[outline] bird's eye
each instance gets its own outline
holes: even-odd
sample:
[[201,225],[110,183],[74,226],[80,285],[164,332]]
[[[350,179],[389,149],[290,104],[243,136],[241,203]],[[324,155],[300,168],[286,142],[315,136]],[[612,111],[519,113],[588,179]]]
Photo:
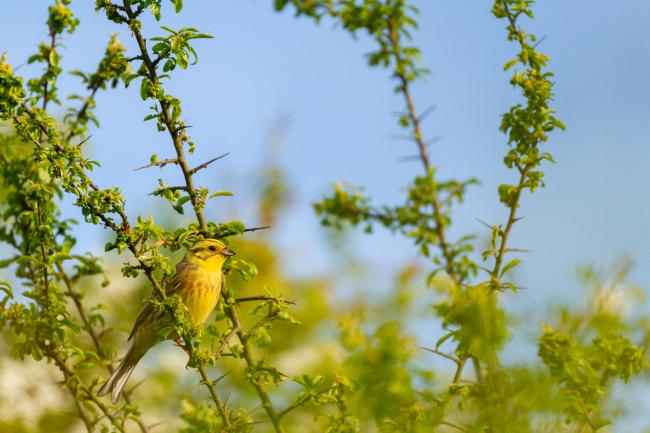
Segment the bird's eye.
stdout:
[[210,245],[208,249],[213,252],[217,251],[217,250],[216,246],[212,245],[211,247]]

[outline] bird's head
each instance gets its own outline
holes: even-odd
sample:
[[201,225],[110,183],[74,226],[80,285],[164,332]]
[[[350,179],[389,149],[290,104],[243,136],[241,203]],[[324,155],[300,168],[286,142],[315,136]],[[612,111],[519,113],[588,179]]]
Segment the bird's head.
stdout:
[[186,260],[208,269],[210,270],[219,271],[227,258],[236,254],[219,240],[213,239],[201,239],[196,242],[188,251],[186,255]]

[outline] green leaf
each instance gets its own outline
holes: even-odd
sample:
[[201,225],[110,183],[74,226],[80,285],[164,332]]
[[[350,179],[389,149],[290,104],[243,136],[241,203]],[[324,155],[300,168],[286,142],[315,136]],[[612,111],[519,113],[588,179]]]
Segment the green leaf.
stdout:
[[152,3],[150,6],[150,11],[154,17],[155,17],[156,21],[160,21],[161,15],[161,9],[160,4],[156,3]]
[[565,130],[566,128],[563,122],[562,122],[558,119],[554,117],[553,116],[552,121],[553,125],[558,128],[562,130]]
[[457,331],[453,331],[448,333],[439,339],[437,341],[435,346],[437,350],[446,340],[447,340],[452,337],[455,336],[456,332]]
[[234,344],[236,345],[231,346],[231,350],[234,355],[238,357],[241,357],[243,353],[244,349],[243,345],[239,344]]
[[229,197],[234,195],[234,193],[230,191],[219,191],[212,193],[209,197],[209,199],[216,197],[226,196]]
[[604,419],[599,419],[597,420],[592,422],[592,427],[594,432],[602,428],[611,424],[612,424],[610,420]]
[[255,330],[251,336],[255,344],[259,347],[266,347],[270,345],[272,341],[270,336],[267,330],[263,327],[260,327]]
[[131,81],[141,76],[142,75],[135,73],[137,74],[131,74],[127,75],[124,79],[125,85],[125,87],[128,87]]
[[82,362],[75,365],[76,369],[80,370],[84,370],[91,369],[95,367],[95,363],[87,361],[86,362]]
[[[175,35],[177,35],[177,32],[171,28],[166,26],[161,26],[161,28]],[[171,0],[173,1],[175,0]]]
[[514,59],[505,63],[503,70],[506,71],[519,62],[519,59]]
[[77,76],[81,78],[82,78],[83,82],[87,82],[88,80],[87,76],[81,71],[76,69],[71,71],[70,70],[70,75]]
[[6,295],[2,301],[0,301],[0,303],[4,303],[6,299],[13,299],[13,292],[11,287],[9,283],[5,281],[0,280],[0,291],[4,292]]
[[173,206],[174,209],[180,214],[184,214],[184,211],[182,206],[189,201],[190,201],[190,197],[188,196],[183,196],[182,198],[181,196]]
[[289,0],[275,0],[274,2],[274,6],[275,10],[279,12],[280,11],[284,9],[285,7],[289,2]]
[[140,95],[143,101],[147,99],[151,96],[152,84],[150,80],[146,78],[143,78],[140,89]]
[[200,33],[193,35],[187,39],[213,39],[214,37],[213,35],[201,33]]
[[33,355],[34,360],[38,361],[42,360],[44,355],[43,354],[42,350],[37,345],[33,345],[31,353],[32,357]]
[[163,72],[167,72],[174,69],[176,65],[176,61],[173,59],[169,59],[164,63],[163,68]]
[[507,263],[503,268],[499,276],[500,277],[504,276],[506,273],[518,265],[521,261],[520,259],[513,259]]
[[0,270],[1,268],[5,268],[7,267],[16,261],[18,257],[16,256],[3,260],[0,261]]

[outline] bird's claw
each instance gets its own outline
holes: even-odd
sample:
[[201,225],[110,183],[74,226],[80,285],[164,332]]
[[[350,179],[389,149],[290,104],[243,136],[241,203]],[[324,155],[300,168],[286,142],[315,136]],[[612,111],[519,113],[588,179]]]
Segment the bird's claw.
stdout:
[[187,349],[185,345],[180,338],[176,338],[175,341],[176,345],[180,347],[189,355],[190,355],[190,351]]

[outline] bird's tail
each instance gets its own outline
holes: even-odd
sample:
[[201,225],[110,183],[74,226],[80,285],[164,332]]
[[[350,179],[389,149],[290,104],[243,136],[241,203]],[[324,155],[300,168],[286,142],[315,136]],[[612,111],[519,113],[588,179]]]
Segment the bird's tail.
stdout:
[[116,403],[120,396],[131,374],[140,360],[146,352],[139,353],[134,350],[135,347],[132,347],[116,369],[111,376],[100,389],[97,394],[98,396],[102,396],[111,392],[112,402]]

